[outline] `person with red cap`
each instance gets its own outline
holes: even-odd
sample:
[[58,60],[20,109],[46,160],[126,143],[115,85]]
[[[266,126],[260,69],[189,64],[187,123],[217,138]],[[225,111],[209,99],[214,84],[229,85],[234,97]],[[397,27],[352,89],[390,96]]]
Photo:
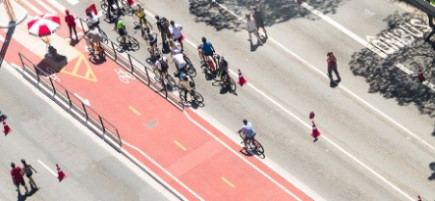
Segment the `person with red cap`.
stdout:
[[65,10],[65,15],[66,13],[65,20],[65,21],[69,29],[69,33],[70,35],[71,41],[73,40],[72,35],[73,30],[75,35],[75,40],[78,40],[76,28],[76,25],[74,16],[69,13],[69,10]]

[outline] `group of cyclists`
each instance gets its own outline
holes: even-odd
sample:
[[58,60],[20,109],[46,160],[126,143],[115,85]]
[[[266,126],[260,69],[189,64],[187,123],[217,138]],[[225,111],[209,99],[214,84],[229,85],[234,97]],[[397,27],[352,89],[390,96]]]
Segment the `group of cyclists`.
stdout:
[[[153,67],[159,73],[161,78],[168,76],[169,64],[169,60],[158,50],[158,34],[160,34],[162,42],[162,49],[168,48],[170,52],[171,57],[176,69],[175,75],[179,80],[177,85],[184,97],[186,102],[188,93],[195,89],[195,85],[192,76],[189,76],[188,67],[190,60],[185,53],[182,41],[184,37],[181,32],[182,26],[176,24],[173,20],[169,21],[167,18],[157,15],[154,17],[156,21],[156,25],[158,32],[153,30],[151,23],[146,19],[146,15],[143,6],[138,4],[133,7],[130,6],[131,0],[128,3],[134,14],[138,18],[138,22],[135,28],[140,29],[142,37],[147,42],[149,53],[154,64]],[[218,54],[211,42],[204,37],[200,38],[202,43],[197,47],[199,57],[202,64],[208,66],[213,75],[217,80],[224,81],[229,78],[228,69],[229,64],[223,55]],[[87,14],[87,23],[90,28],[89,35],[94,38],[91,41],[99,41],[96,36],[100,30],[98,18],[89,11]],[[243,127],[237,132],[245,135],[243,142],[246,148],[248,143],[254,139],[255,133],[251,123],[245,119],[243,122]],[[126,43],[126,37],[128,34],[124,23],[119,17],[115,23],[115,30],[122,38],[122,42]],[[94,45],[101,47],[100,43],[98,42]]]

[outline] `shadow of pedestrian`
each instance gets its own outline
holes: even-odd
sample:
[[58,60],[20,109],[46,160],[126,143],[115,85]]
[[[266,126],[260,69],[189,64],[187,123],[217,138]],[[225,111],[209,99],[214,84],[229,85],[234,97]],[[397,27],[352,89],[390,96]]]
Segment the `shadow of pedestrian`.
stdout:
[[12,39],[13,34],[15,29],[15,22],[11,21],[10,23],[9,21],[9,28],[6,34],[3,45],[0,51],[0,69],[2,64],[2,63],[4,59],[6,56],[7,51],[10,44],[10,42]]
[[25,194],[22,195],[19,191],[17,197],[17,201],[25,201],[27,199],[27,195]]
[[250,41],[250,51],[252,52],[256,51],[259,46],[260,46],[262,45],[258,42],[255,44],[253,44],[252,40],[248,40]]

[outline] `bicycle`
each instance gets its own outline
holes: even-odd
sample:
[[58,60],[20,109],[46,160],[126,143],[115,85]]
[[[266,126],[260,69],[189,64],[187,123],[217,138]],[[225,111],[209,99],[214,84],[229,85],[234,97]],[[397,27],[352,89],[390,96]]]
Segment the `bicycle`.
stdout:
[[[203,103],[204,100],[202,95],[194,89],[192,89],[192,90],[188,92],[188,95],[186,100],[184,100],[184,93],[183,89],[179,94],[180,100],[188,102],[193,102],[197,104],[199,104]],[[189,98],[190,96],[190,100],[188,100]]]
[[212,76],[206,79],[210,80],[213,79],[216,77],[217,73],[217,68],[215,64],[214,63],[213,59],[209,56],[203,55],[202,52],[200,50],[200,57],[200,61],[202,65],[201,67],[204,67],[204,72],[205,72],[207,76]]
[[183,53],[184,57],[185,60],[187,64],[186,69],[187,67],[187,74],[191,76],[189,77],[196,77],[197,73],[195,67],[194,68],[193,64],[190,59],[187,55]]
[[[260,142],[253,137],[252,139],[247,140],[247,149],[253,150],[257,153],[264,154],[264,149]],[[246,138],[246,136],[244,132],[238,132],[239,136],[241,137],[243,141],[240,143],[244,143]]]
[[[118,43],[123,47],[127,47],[131,49],[129,50],[136,51],[140,49],[139,42],[133,37],[127,34],[128,35],[122,36],[118,36],[117,39]],[[124,38],[125,36],[125,40],[124,42]]]
[[[160,71],[156,68],[154,66],[153,71],[154,75],[155,75],[154,79],[158,82],[168,83],[171,88],[175,88],[177,85],[176,81],[170,74],[166,72],[163,76],[164,80],[162,80]],[[164,83],[163,85],[165,85]]]
[[98,59],[96,58],[103,60],[101,61],[106,61],[106,55],[104,50],[101,46],[96,43],[91,43],[91,47],[88,47],[89,52],[93,59]]
[[231,77],[227,72],[222,78],[221,80],[216,80],[215,78],[215,82],[211,84],[214,86],[218,85],[222,87],[223,89],[226,88],[231,92],[235,92],[237,87],[235,80],[231,78]]

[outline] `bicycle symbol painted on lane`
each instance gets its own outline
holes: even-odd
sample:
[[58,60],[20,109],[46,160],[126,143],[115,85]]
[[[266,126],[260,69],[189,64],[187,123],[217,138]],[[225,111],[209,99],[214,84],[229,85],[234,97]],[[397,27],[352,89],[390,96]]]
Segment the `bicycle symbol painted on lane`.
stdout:
[[115,73],[117,74],[120,81],[125,84],[129,84],[130,82],[131,81],[136,79],[132,74],[122,69],[114,69]]

